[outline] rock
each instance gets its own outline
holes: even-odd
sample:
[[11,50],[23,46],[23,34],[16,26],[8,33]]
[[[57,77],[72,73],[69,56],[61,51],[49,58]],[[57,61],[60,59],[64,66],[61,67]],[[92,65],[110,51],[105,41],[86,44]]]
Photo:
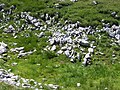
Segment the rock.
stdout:
[[97,1],[93,1],[93,4],[96,5],[99,3]]
[[67,50],[67,46],[64,46],[60,49],[64,51]]
[[80,39],[80,45],[87,47],[91,46],[90,45],[89,42],[83,39]]
[[8,47],[7,44],[3,43],[5,42],[0,42],[0,45],[6,48]]
[[55,6],[57,8],[61,8],[63,6],[58,3],[56,3]]
[[15,10],[16,8],[15,4],[14,6],[13,4],[10,8],[11,10]]
[[13,48],[9,50],[12,52],[21,52],[22,51],[23,52],[24,51],[24,47],[16,47],[18,48]]
[[118,13],[115,12],[112,12],[111,15],[114,16]]
[[79,1],[77,0],[71,0],[69,1],[75,2]]
[[42,32],[38,35],[36,35],[40,38],[43,37],[45,35],[44,32]]
[[22,83],[22,87],[25,88],[30,88],[30,84],[26,83]]
[[86,59],[91,58],[91,54],[89,53],[88,52],[85,56],[85,58],[88,58]]
[[56,50],[56,46],[54,44],[51,49],[51,51],[55,51]]
[[80,60],[81,58],[79,53],[77,53],[77,59]]
[[28,20],[32,21],[34,18],[34,17],[28,15],[27,19],[28,17]]
[[60,87],[58,85],[48,84],[48,88],[49,87],[52,89],[56,90]]
[[7,30],[7,28],[4,29],[5,34],[6,33],[11,33],[15,32],[15,28],[11,25],[9,25]]
[[0,54],[6,53],[7,51],[7,47],[6,49],[7,45],[8,44],[6,44],[2,42],[1,44],[0,42]]
[[16,85],[18,88],[21,84],[22,83],[16,83]]
[[70,54],[69,50],[65,50],[67,51],[64,51],[64,53],[68,58],[70,55]]
[[20,51],[17,57],[19,58],[22,57],[32,54],[34,51],[24,52],[25,51]]
[[55,44],[55,40],[53,39],[51,39],[49,40],[50,44],[51,45]]
[[0,4],[0,11],[4,8],[5,4],[3,3],[4,4]]
[[40,22],[37,22],[35,23],[34,24],[35,27],[40,27]]
[[82,85],[79,83],[77,83],[77,87],[80,87]]
[[117,29],[116,31],[117,32],[115,33],[120,35],[120,29]]
[[115,32],[109,32],[109,36],[113,38],[115,37]]
[[70,60],[73,64],[75,62],[73,58],[70,59]]
[[81,63],[84,65],[88,65],[90,62],[91,58],[91,54],[89,53],[87,53],[83,59],[84,61]]
[[120,44],[120,40],[114,42],[117,43],[119,46]]
[[35,19],[31,20],[32,25],[33,24],[37,22],[37,19],[33,18]]
[[11,64],[13,65],[11,66],[16,66],[18,64],[15,62]]
[[3,56],[0,55],[0,59],[3,59]]
[[17,57],[19,58],[20,57],[26,56],[27,54],[28,53],[24,53],[20,52]]
[[91,53],[95,52],[94,51],[94,49],[92,48],[88,48],[88,52]]
[[120,40],[120,34],[116,34],[118,35],[115,35],[115,38],[118,40]]
[[60,50],[56,53],[58,54],[62,54],[63,52],[64,51]]

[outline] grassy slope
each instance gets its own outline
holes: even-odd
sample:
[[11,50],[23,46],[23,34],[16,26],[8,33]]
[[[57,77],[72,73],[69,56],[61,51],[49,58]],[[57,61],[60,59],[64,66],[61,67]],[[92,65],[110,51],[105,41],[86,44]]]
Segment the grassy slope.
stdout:
[[[14,73],[26,78],[32,78],[39,82],[46,83],[51,83],[60,85],[65,87],[65,90],[96,90],[104,90],[107,86],[108,90],[120,90],[120,66],[118,62],[119,62],[120,55],[119,46],[111,46],[111,38],[110,38],[105,34],[101,33],[99,34],[103,35],[101,40],[99,40],[97,35],[95,36],[90,36],[90,40],[95,40],[97,48],[96,48],[95,52],[100,51],[106,54],[104,55],[100,55],[94,54],[93,59],[93,65],[87,67],[83,67],[81,66],[81,62],[78,62],[74,64],[69,62],[69,58],[68,60],[64,55],[57,57],[54,52],[44,52],[44,55],[42,51],[42,50],[46,45],[46,38],[42,38],[40,39],[35,36],[32,34],[30,35],[34,38],[29,38],[21,37],[17,39],[15,39],[9,35],[4,35],[0,33],[0,41],[3,41],[8,44],[9,48],[13,48],[12,42],[16,42],[19,44],[16,46],[24,46],[26,50],[26,51],[31,49],[33,47],[37,48],[37,52],[27,57],[22,58],[17,60],[16,55],[15,56],[12,52],[7,54],[13,57],[10,60],[4,59],[8,61],[5,64],[4,61],[0,59],[0,67],[8,69],[11,68]],[[1,2],[5,2],[9,5],[13,4],[17,4],[19,9],[15,11],[17,12],[24,11],[28,10],[33,12],[33,14],[36,12],[44,12],[49,10],[49,14],[54,14],[55,11],[58,11],[63,18],[66,19],[70,19],[74,21],[79,20],[82,22],[82,25],[90,25],[88,24],[97,25],[97,24],[101,25],[100,21],[103,19],[112,23],[119,23],[119,20],[113,18],[110,14],[113,10],[114,11],[118,12],[118,16],[120,14],[119,10],[120,10],[119,4],[120,6],[120,4],[119,0],[96,0],[100,2],[101,3],[96,6],[95,6],[91,4],[92,0],[77,0],[80,1],[73,4],[66,0],[66,2],[60,4],[65,5],[65,6],[59,9],[60,10],[51,8],[52,7],[54,2],[58,2],[54,0],[38,0],[39,4],[34,1],[30,0],[1,0]],[[112,56],[114,50],[117,57],[115,60]],[[10,65],[14,62],[17,62],[18,64],[19,65],[15,66]],[[81,87],[77,88],[76,85],[77,83],[81,83]],[[47,3],[50,7],[49,8],[45,8]],[[71,5],[66,7],[66,3]],[[111,64],[111,62],[115,62],[115,64]],[[4,88],[4,85],[0,84],[3,88]],[[21,32],[20,35],[25,33]],[[44,4],[44,1],[48,2]],[[33,31],[34,34],[37,31]],[[47,78],[44,81],[43,78]],[[26,33],[30,33],[29,31]],[[27,43],[32,42],[29,44]],[[36,65],[39,64],[41,65]]]
[[[46,12],[52,15],[56,13],[54,12],[58,12],[60,13],[60,17],[63,17],[64,19],[68,19],[73,21],[74,22],[78,20],[81,21],[82,25],[84,26],[88,25],[87,26],[91,25],[95,26],[93,25],[101,25],[101,23],[100,23],[102,19],[105,19],[105,22],[108,22],[112,24],[114,23],[117,24],[119,23],[119,20],[120,18],[116,18],[118,19],[112,17],[111,14],[113,11],[117,12],[118,16],[120,16],[120,12],[119,11],[120,9],[119,4],[120,4],[119,0],[106,0],[108,1],[102,0],[97,0],[99,4],[97,5],[95,5],[91,2],[94,0],[77,0],[79,1],[75,3],[71,3],[70,0],[65,0],[65,2],[59,2],[59,0],[34,0],[36,1],[28,0],[1,0],[1,2],[5,2],[6,3],[10,6],[12,4],[13,4],[17,5],[18,9],[18,10],[15,11],[32,11],[34,13],[38,12],[36,13],[40,14],[44,12]],[[54,7],[56,3],[58,3],[63,6],[59,8],[60,9],[54,8]]]

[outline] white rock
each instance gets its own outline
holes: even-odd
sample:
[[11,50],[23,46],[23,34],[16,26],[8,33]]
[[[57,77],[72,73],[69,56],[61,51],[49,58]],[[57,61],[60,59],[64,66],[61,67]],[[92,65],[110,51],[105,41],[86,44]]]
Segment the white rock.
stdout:
[[85,58],[83,58],[84,61],[81,63],[85,65],[87,64],[87,59]]
[[71,0],[69,1],[75,2],[79,1],[77,0]]
[[55,42],[55,40],[53,39],[50,40],[50,45],[53,45]]
[[81,54],[77,53],[77,59],[80,60],[80,55]]
[[62,54],[63,52],[64,51],[60,50],[56,53],[58,54]]
[[77,83],[77,87],[80,87],[82,85],[79,83]]
[[33,19],[31,22],[32,24],[37,22],[37,19]]
[[21,84],[17,82],[16,85],[16,86],[20,86]]
[[62,50],[67,50],[67,46],[65,46],[60,49]]
[[8,45],[3,42],[0,42],[0,45],[6,48],[7,46]]
[[54,44],[51,49],[51,51],[55,51],[56,50],[56,46]]
[[98,3],[95,1],[93,1],[93,4],[97,5]]
[[18,51],[24,50],[24,47],[20,47],[18,48],[14,48]]
[[40,39],[43,35],[44,37],[44,32],[42,32],[38,35],[37,35]]
[[85,58],[90,58],[91,56],[90,52],[89,54],[88,52],[85,56]]
[[0,59],[2,59],[4,57],[0,55]]
[[31,16],[28,16],[28,19],[31,21],[35,18]]
[[7,50],[4,46],[0,46],[0,54],[6,53],[7,51]]
[[15,62],[11,64],[13,65],[11,66],[16,66],[18,64]]
[[40,27],[40,22],[37,22],[33,24],[37,27]]
[[88,46],[86,47],[90,46],[88,41],[87,41],[83,39],[78,40],[80,41],[80,45],[84,46]]
[[91,53],[95,52],[94,51],[94,49],[92,48],[88,48],[88,52]]
[[68,57],[70,56],[70,54],[69,50],[67,50],[63,53]]
[[116,34],[118,35],[115,35],[115,38],[118,40],[120,40],[120,34]]
[[72,62],[74,62],[74,59],[72,58],[69,60]]

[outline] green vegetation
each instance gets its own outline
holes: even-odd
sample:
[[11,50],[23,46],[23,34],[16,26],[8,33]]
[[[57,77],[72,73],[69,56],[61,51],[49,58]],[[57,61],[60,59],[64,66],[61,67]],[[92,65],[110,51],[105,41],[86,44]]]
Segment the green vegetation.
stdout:
[[[44,84],[46,83],[50,83],[57,84],[64,87],[63,89],[61,87],[61,90],[105,90],[105,89],[110,90],[120,90],[120,66],[119,62],[120,56],[120,50],[119,46],[113,46],[111,45],[112,41],[111,40],[106,33],[98,33],[94,36],[89,35],[89,39],[92,41],[94,40],[97,47],[94,54],[92,58],[92,65],[86,67],[82,66],[81,62],[77,61],[77,63],[71,63],[68,58],[64,55],[59,55],[61,56],[56,55],[55,52],[49,52],[42,50],[48,45],[47,38],[45,37],[39,38],[34,34],[36,33],[40,33],[40,31],[32,31],[32,32],[29,30],[23,31],[19,33],[19,38],[18,36],[16,40],[11,34],[2,34],[2,30],[0,30],[0,42],[3,41],[7,44],[9,49],[22,46],[25,47],[25,51],[28,51],[36,49],[37,51],[31,55],[25,57],[19,58],[17,58],[17,54],[12,53],[8,51],[8,55],[11,56],[9,59],[5,58],[4,59],[0,59],[0,68],[11,69],[13,73],[22,77],[30,79],[34,79],[38,82],[40,82]],[[4,3],[7,5],[6,8],[12,5],[16,5],[17,7],[16,11],[14,12],[19,13],[22,11],[29,11],[33,13],[31,14],[36,16],[34,17],[39,17],[39,15],[44,13],[48,13],[52,16],[53,15],[57,12],[59,13],[59,20],[70,20],[73,22],[80,21],[82,27],[83,26],[102,26],[101,20],[104,19],[105,24],[106,23],[115,24],[119,24],[120,22],[120,18],[114,18],[111,14],[112,12],[116,11],[119,17],[120,13],[120,1],[118,0],[96,0],[98,1],[98,5],[94,5],[91,0],[77,0],[79,1],[74,3],[69,0],[62,1],[61,3],[59,0],[0,0],[0,3]],[[2,83],[0,83],[0,90],[16,90],[16,88]],[[59,8],[55,8],[55,3],[59,3],[60,7]],[[28,34],[31,36],[28,38],[24,37],[25,35],[23,34]],[[13,61],[14,62],[18,63],[17,64],[16,66],[12,66]],[[112,57],[113,52],[115,52],[116,58]],[[77,83],[79,83],[82,85],[79,87],[77,87]],[[103,35],[102,36],[100,40],[98,34],[99,34]],[[46,35],[50,34],[51,33],[45,31]],[[103,53],[105,54],[97,54],[99,51]],[[13,42],[17,43],[16,47],[15,45],[14,47]],[[11,23],[13,23],[12,20]]]
[[[38,15],[37,14],[38,18],[40,14],[44,13],[48,13],[52,16],[53,15],[57,12],[59,13],[59,17],[64,19],[65,20],[71,20],[73,22],[80,21],[82,26],[87,26],[91,25],[94,26],[101,25],[101,20],[104,19],[104,22],[109,22],[111,24],[116,24],[120,23],[120,17],[119,19],[120,13],[120,9],[119,4],[120,4],[119,0],[106,0],[108,1],[102,0],[97,0],[98,4],[96,5],[92,4],[93,0],[78,0],[78,2],[74,3],[69,0],[65,0],[61,2],[62,1],[56,0],[33,0],[35,1],[29,0],[1,0],[0,2],[2,2],[8,5],[8,6],[15,5],[17,6],[17,10],[15,12],[28,11],[32,12],[33,16],[36,12]],[[117,12],[118,17],[115,18],[110,14],[115,11],[116,12]],[[56,9],[55,4],[59,4],[59,7],[57,8]]]

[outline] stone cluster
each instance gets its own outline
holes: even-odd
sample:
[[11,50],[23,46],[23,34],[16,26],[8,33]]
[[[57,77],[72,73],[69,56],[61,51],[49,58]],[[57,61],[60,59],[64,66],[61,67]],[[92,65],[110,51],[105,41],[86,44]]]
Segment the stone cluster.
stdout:
[[15,74],[11,73],[11,69],[8,70],[0,69],[0,82],[3,82],[10,85],[20,87],[27,88],[31,88],[36,90],[43,89],[45,88],[43,87],[47,87],[51,89],[57,90],[59,87],[58,85],[50,84],[44,84],[36,82],[34,79],[26,79],[21,77],[17,75],[13,75]]
[[109,36],[118,40],[120,40],[120,26],[113,25],[111,28],[107,27],[103,27],[102,31],[103,30],[106,31],[109,35]]
[[[47,46],[46,46],[45,50],[47,50],[56,51],[58,55],[60,54],[64,54],[69,58],[70,58],[71,63],[72,62],[76,62],[76,60],[81,61],[82,57],[81,53],[87,53],[84,50],[86,48],[92,47],[91,48],[93,49],[92,43],[89,41],[87,35],[92,34],[92,35],[96,32],[90,27],[85,27],[87,28],[80,27],[79,23],[81,22],[78,22],[74,24],[66,24],[66,25],[61,27],[61,29],[57,29],[57,31],[54,27],[52,30],[53,30],[52,32],[52,36],[50,36],[48,42],[50,43],[50,47],[49,45]],[[86,60],[83,61],[87,63],[84,63],[85,65],[89,63],[86,62]],[[58,51],[57,47],[61,48]],[[74,50],[76,49],[79,51]],[[87,54],[84,56],[86,57]],[[67,22],[68,21],[64,22],[67,23]]]
[[24,47],[20,47],[18,48],[14,48],[10,49],[11,52],[18,53],[18,57],[17,55],[18,58],[29,55],[36,51],[37,50],[26,52],[25,53]]
[[[73,23],[67,20],[63,23],[62,24],[59,20],[58,22],[59,13],[57,13],[53,16],[50,16],[50,15],[46,13],[42,14],[39,15],[39,18],[32,16],[30,12],[22,12],[18,14],[13,14],[13,10],[17,7],[13,5],[7,10],[4,10],[5,4],[0,4],[0,12],[3,14],[2,19],[0,19],[0,29],[3,30],[3,33],[8,34],[8,33],[13,35],[13,36],[16,40],[20,32],[25,31],[25,30],[29,30],[31,32],[36,30],[37,31],[41,31],[38,33],[34,33],[39,39],[43,37],[47,37],[48,39],[46,42],[50,43],[44,48],[44,50],[51,51],[52,51],[59,55],[62,54],[66,55],[66,57],[68,57],[72,63],[74,63],[78,61],[82,61],[82,64],[86,66],[86,65],[91,64],[92,59],[96,46],[94,46],[95,41],[90,41],[88,37],[90,35],[95,35],[96,32],[100,32],[103,31],[107,32],[110,37],[115,38],[118,42],[120,45],[120,26],[113,25],[112,27],[109,27],[109,25],[107,25],[100,30],[93,29],[91,26],[87,27],[82,27],[80,26],[80,22],[78,21],[75,23]],[[8,73],[10,72],[3,69],[0,69],[0,81],[12,85],[24,87],[29,88],[35,88],[39,86],[42,90],[44,85],[43,85],[40,83],[39,83],[32,79],[25,79],[13,74],[14,73]],[[24,46],[21,47],[12,48],[11,47],[10,52],[17,53],[17,57],[20,58],[31,54],[37,51],[35,49],[32,51],[25,52],[24,47]],[[8,51],[8,47],[6,43],[2,42],[0,42],[0,58],[3,58],[5,53],[9,52]],[[59,87],[58,85],[50,84],[45,84],[45,86],[51,89],[58,89]],[[111,14],[112,16],[116,17],[117,13],[116,12],[112,12]],[[46,30],[52,34],[48,36],[45,35]],[[13,19],[15,22],[12,24],[6,22],[8,22]],[[97,1],[93,1],[93,4],[96,5],[99,3]],[[15,62],[11,64],[13,65],[13,66],[18,64]],[[77,2],[77,0],[69,0],[73,2]],[[97,39],[100,39],[102,35],[98,34],[99,38]],[[26,34],[25,37],[29,37],[31,36]],[[80,87],[80,83],[77,83],[77,86]],[[13,18],[11,19],[10,15],[13,15]],[[30,84],[31,82],[35,85],[34,86]],[[56,4],[55,6],[57,7],[60,5]],[[104,54],[102,53],[98,52],[101,54]],[[13,44],[16,45],[16,43]],[[21,82],[22,80],[22,84]]]

